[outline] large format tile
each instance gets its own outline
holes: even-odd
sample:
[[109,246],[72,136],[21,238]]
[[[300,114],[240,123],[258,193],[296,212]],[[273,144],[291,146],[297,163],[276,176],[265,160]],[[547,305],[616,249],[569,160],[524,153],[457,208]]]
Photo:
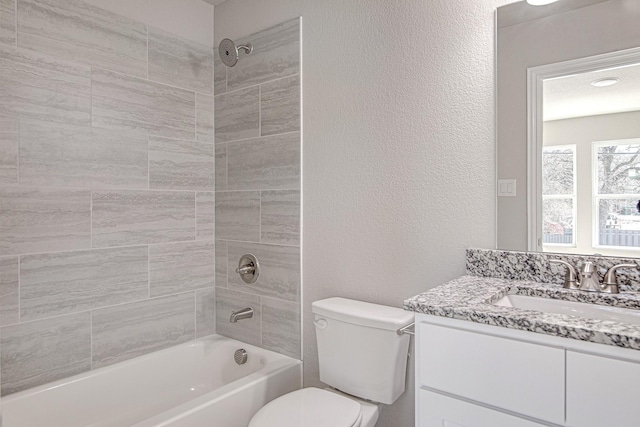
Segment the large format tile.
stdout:
[[300,79],[298,74],[290,77],[285,78],[266,83],[261,86],[261,135],[271,135],[296,131],[300,131],[300,111],[301,107],[300,94]]
[[219,95],[226,92],[226,78],[227,68],[222,62],[219,55],[218,47],[214,47],[214,91],[215,95]]
[[213,94],[213,48],[179,38],[149,26],[148,52],[149,70],[149,79],[162,83],[209,94]]
[[298,131],[290,134],[278,135],[231,143],[227,144],[227,182],[229,190],[286,189],[300,189],[300,135]]
[[196,240],[208,240],[213,241],[214,237],[215,202],[214,193],[210,192],[198,192],[196,195]]
[[214,130],[215,126],[214,119],[214,100],[213,96],[197,93],[196,94],[196,139],[199,141],[214,143]]
[[157,191],[95,191],[92,198],[93,208],[92,220],[93,242],[93,247],[119,246],[192,240],[195,240],[195,193],[187,192]]
[[259,128],[260,124],[259,111],[259,87],[253,87],[219,95],[215,97],[215,142],[219,143],[236,140],[252,138],[259,136]]
[[0,0],[0,43],[15,46],[16,40],[16,31],[15,22],[16,18],[15,14],[16,0]]
[[272,243],[290,245],[300,245],[300,191],[296,190],[281,190],[279,191],[261,191],[261,242],[266,243]]
[[248,241],[258,241],[260,237],[260,192],[220,192],[216,193],[215,226],[215,233],[216,239]]
[[22,256],[20,264],[20,308],[22,321],[78,312],[147,298],[149,294],[148,279],[148,263],[147,246],[92,250]]
[[[260,296],[230,290],[222,288],[216,288],[216,305],[215,309],[216,323],[216,333],[253,345],[261,346],[261,324],[262,320]],[[253,308],[254,313],[252,318],[240,320],[235,323],[230,323],[230,316],[233,311],[241,310],[249,307]]]
[[16,255],[12,257],[0,257],[0,326],[16,323],[19,321],[19,259]]
[[0,128],[0,185],[12,185],[18,183],[18,136],[16,132],[4,132]]
[[61,125],[39,122],[28,122],[22,121],[20,127],[20,183],[24,185],[85,187],[92,188],[119,188],[138,189],[147,188],[148,176],[147,139],[89,127],[69,125]]
[[28,187],[5,187],[0,189],[0,254],[6,255],[39,252],[48,252],[89,248],[91,244],[91,196],[89,190],[43,189]]
[[19,116],[49,121],[55,121],[87,126],[91,120],[91,77],[90,68],[24,49],[17,49],[0,45],[0,115],[13,117]]
[[104,128],[116,130],[131,130],[146,135],[153,135],[194,140],[195,136],[195,93],[181,89],[100,69],[92,69],[92,122],[94,126]]
[[3,327],[1,331],[0,349],[1,359],[2,395],[9,394],[84,372],[91,369],[91,337],[90,314],[86,312]]
[[301,329],[300,306],[299,302],[291,302],[278,299],[262,297],[262,344],[264,348],[295,358],[301,359]]
[[300,297],[300,249],[296,247],[271,245],[252,243],[228,242],[228,271],[234,271],[238,261],[243,254],[250,253],[257,257],[260,267],[260,274],[258,280],[253,284],[247,284],[242,281],[239,275],[231,273],[228,277],[228,287],[233,289],[291,301],[299,301]]
[[214,264],[214,242],[200,241],[196,242],[183,242],[149,246],[150,297],[152,297],[190,291],[214,286],[215,275]]
[[214,191],[214,144],[210,142],[193,141],[156,137],[149,137],[149,186],[153,189],[173,189]]
[[216,144],[215,149],[215,191],[223,191],[227,190],[227,144]]
[[18,133],[18,121],[17,116],[5,116],[7,117],[0,116],[0,132],[5,133]]
[[19,46],[66,59],[141,77],[146,77],[147,67],[147,40],[146,27],[142,24],[125,17],[94,6],[79,0],[18,0],[18,18],[17,22],[19,35],[18,42]]
[[92,352],[94,369],[129,359],[191,340],[195,337],[195,313],[194,292],[159,298],[92,311]]
[[250,86],[283,77],[299,73],[300,65],[300,20],[297,18],[292,20],[240,39],[235,42],[239,44],[251,43],[254,51],[248,55],[242,54],[237,66],[227,69],[227,84],[228,90],[232,90]]
[[[227,245],[227,241],[219,240],[215,240],[215,283],[217,287],[227,287],[227,272],[228,264]],[[235,266],[239,262],[239,258],[238,260],[231,260],[231,267],[233,267],[235,261]],[[234,274],[235,269],[233,269],[231,274]]]
[[198,338],[214,334],[216,333],[215,324],[215,307],[216,303],[215,296],[215,289],[204,289],[196,291],[196,338]]

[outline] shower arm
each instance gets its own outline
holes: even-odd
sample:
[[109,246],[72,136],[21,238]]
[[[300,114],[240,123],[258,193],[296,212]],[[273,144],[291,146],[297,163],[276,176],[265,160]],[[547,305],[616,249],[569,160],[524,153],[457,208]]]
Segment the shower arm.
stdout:
[[238,45],[237,48],[238,51],[242,49],[247,55],[251,53],[253,49],[253,47],[250,43],[246,45]]

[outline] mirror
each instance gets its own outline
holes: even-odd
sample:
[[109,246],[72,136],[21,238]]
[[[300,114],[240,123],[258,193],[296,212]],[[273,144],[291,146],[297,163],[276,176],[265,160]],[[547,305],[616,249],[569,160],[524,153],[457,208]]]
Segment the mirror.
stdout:
[[[618,234],[618,244],[624,231],[636,223],[629,217],[631,197],[623,204],[619,193],[592,194],[593,188],[602,188],[604,176],[595,174],[595,184],[588,189],[590,195],[580,198],[576,184],[590,184],[590,172],[583,169],[600,167],[610,159],[626,159],[634,165],[626,170],[626,178],[620,181],[616,190],[639,191],[623,184],[635,183],[635,161],[631,152],[640,146],[640,129],[634,128],[633,121],[619,121],[608,127],[615,127],[617,131],[605,136],[601,131],[603,116],[621,114],[622,107],[586,113],[600,121],[563,117],[554,107],[565,109],[571,97],[568,89],[595,76],[613,68],[631,72],[630,59],[636,53],[635,63],[640,63],[640,2],[633,0],[562,0],[549,6],[533,7],[523,1],[500,7],[497,14],[497,179],[516,179],[516,196],[497,198],[497,248],[512,250],[546,250],[554,252],[597,253],[624,256],[640,256],[640,246],[611,251],[611,243],[585,246],[584,240],[597,243],[602,234]],[[574,182],[566,182],[562,185],[549,185],[553,175],[562,170],[574,172]],[[557,147],[546,149],[544,158],[553,173],[543,174],[543,146],[546,142]],[[541,218],[545,204],[549,215],[546,222]],[[554,98],[564,98],[564,106]],[[587,103],[583,100],[577,103],[582,107]],[[588,142],[579,144],[580,137]],[[595,232],[599,226],[604,233]]]

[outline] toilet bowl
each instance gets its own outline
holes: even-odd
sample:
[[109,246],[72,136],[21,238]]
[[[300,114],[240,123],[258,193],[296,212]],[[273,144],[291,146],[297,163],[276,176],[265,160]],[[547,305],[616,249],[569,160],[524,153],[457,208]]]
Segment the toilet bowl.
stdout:
[[280,427],[284,426],[325,427],[374,427],[378,419],[379,409],[377,404],[346,395],[335,390],[310,387],[289,393],[271,402],[260,409],[250,422],[249,427]]
[[250,422],[249,427],[374,427],[378,419],[381,404],[392,404],[404,391],[409,342],[409,336],[398,332],[413,322],[414,314],[397,308],[340,298],[330,298],[312,303],[318,348],[318,359],[320,371],[320,381],[332,387],[324,389],[309,387],[286,394],[267,404],[256,413]]

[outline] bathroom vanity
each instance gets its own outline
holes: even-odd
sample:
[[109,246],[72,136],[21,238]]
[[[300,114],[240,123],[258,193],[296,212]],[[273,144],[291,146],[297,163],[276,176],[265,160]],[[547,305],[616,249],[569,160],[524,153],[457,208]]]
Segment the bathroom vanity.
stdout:
[[[640,425],[640,406],[637,402],[640,386],[640,293],[637,288],[635,273],[622,273],[620,294],[609,294],[563,289],[564,271],[548,262],[557,255],[471,250],[467,252],[467,275],[404,301],[404,308],[416,312],[416,427],[508,427],[551,426],[592,427],[636,427]],[[570,262],[578,266],[587,259],[601,265],[616,263],[620,259],[585,257],[574,257]]]

